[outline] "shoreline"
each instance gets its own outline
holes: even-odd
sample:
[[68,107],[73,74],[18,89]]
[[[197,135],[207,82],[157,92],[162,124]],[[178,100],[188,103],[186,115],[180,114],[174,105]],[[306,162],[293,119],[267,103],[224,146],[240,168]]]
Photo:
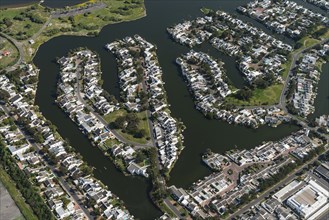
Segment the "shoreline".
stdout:
[[41,5],[40,3],[36,2],[31,2],[29,3],[20,3],[7,6],[0,6],[0,10],[13,9],[18,9],[30,6],[34,4],[37,4]]
[[94,31],[97,32],[97,35],[89,35],[85,33],[73,32],[68,32],[60,33],[57,35],[52,36],[44,42],[39,45],[35,50],[31,56],[31,60],[30,60],[33,64],[34,66],[33,60],[38,51],[38,50],[41,46],[49,41],[54,38],[64,36],[81,37],[90,37],[88,38],[96,37],[102,32],[103,28],[107,27],[108,25],[124,23],[124,22],[128,22],[135,21],[139,19],[141,19],[147,16],[147,14],[146,9],[144,4],[144,13],[142,16],[135,19],[129,20],[125,20],[117,22],[107,24],[97,30]]

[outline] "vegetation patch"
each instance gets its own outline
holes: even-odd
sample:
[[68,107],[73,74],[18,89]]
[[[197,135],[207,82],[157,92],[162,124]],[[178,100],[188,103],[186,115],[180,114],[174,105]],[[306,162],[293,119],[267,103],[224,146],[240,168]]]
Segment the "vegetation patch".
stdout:
[[9,35],[18,40],[25,40],[33,36],[42,26],[47,20],[50,15],[50,9],[40,6],[37,4],[33,4],[35,5],[25,7],[17,8],[11,8],[7,9],[7,8],[0,9],[0,31]]
[[246,106],[270,105],[277,104],[279,101],[283,87],[283,84],[275,84],[263,89],[257,88],[253,90],[250,90],[250,98],[248,94],[245,99],[239,99],[236,94],[231,95],[227,97],[226,98],[224,103],[225,105]]
[[0,165],[0,179],[3,184],[6,188],[18,207],[25,218],[25,219],[30,220],[36,220],[38,219],[34,214],[29,206],[25,203],[24,199],[21,194],[15,186],[15,185],[11,178],[10,177]]
[[19,54],[17,48],[10,42],[8,40],[1,37],[0,38],[0,69],[3,69],[14,64],[18,60]]
[[114,129],[127,140],[138,143],[143,144],[147,143],[148,140],[150,140],[150,130],[148,122],[147,115],[146,111],[141,112],[137,113],[130,113],[125,110],[121,109],[117,111],[116,111],[104,116],[104,118],[110,125],[110,127]]

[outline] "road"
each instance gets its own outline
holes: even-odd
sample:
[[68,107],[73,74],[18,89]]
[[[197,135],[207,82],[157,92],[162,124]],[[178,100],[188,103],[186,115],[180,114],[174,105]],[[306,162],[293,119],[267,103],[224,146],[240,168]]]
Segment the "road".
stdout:
[[316,44],[312,45],[309,46],[303,49],[292,54],[292,60],[288,73],[287,77],[284,83],[284,86],[281,93],[279,103],[275,105],[268,105],[248,106],[239,106],[242,108],[250,109],[258,107],[266,108],[277,107],[282,108],[282,110],[286,113],[288,113],[286,106],[286,93],[289,87],[289,83],[293,75],[292,70],[293,69],[296,67],[296,63],[300,55],[301,54],[306,51],[318,45],[326,42],[329,41],[328,37],[327,39],[324,39]]
[[78,100],[97,118],[106,128],[110,130],[117,139],[122,142],[127,144],[132,145],[137,149],[139,148],[152,147],[152,145],[148,144],[142,144],[130,141],[121,136],[118,132],[113,129],[110,129],[108,126],[108,122],[101,116],[90,106],[89,106],[81,96],[80,81],[80,70],[77,70],[77,81],[76,92]]
[[25,62],[24,57],[25,53],[24,52],[24,45],[28,45],[28,40],[35,40],[44,30],[49,24],[53,18],[58,18],[63,17],[74,16],[80,14],[82,14],[107,7],[106,3],[100,2],[99,3],[91,4],[83,8],[79,8],[63,11],[58,11],[52,12],[48,19],[47,20],[39,30],[29,39],[24,41],[20,41],[20,42],[16,40],[10,36],[0,31],[0,35],[7,39],[8,40],[13,43],[18,50],[19,54],[19,58],[15,64],[11,66],[6,68],[5,71],[9,72],[14,70],[21,64]]
[[4,33],[0,32],[0,35],[5,38],[9,41],[14,44],[14,46],[18,49],[19,57],[19,58],[15,64],[6,68],[5,71],[9,72],[15,70],[20,64],[24,62],[24,53],[23,42],[19,42],[10,36]]
[[106,4],[102,2],[97,2],[99,3],[90,4],[82,8],[76,8],[68,10],[62,11],[56,11],[51,14],[53,18],[65,17],[78,15],[81,14],[82,14],[96,10],[98,10],[107,7],[107,5]]
[[[314,158],[306,163],[296,170],[288,175],[287,177],[270,188],[265,191],[255,199],[247,204],[231,215],[228,216],[227,219],[234,219],[238,216],[242,214],[252,207],[264,200],[264,199],[270,195],[270,193],[279,188],[287,184],[293,180],[295,177],[296,179],[296,174],[306,167],[310,164],[314,162],[319,158],[317,157]],[[328,149],[327,149],[324,153],[328,151]]]
[[170,201],[168,201],[170,200],[166,198],[165,200],[164,198],[164,203],[175,215],[178,219],[184,219],[184,216],[181,216],[181,214],[174,205],[172,205]]
[[287,78],[285,81],[284,86],[281,93],[280,98],[279,104],[285,113],[288,113],[286,106],[286,94],[287,90],[289,87],[289,83],[293,75],[292,70],[293,69],[296,67],[296,63],[300,55],[301,54],[306,51],[316,46],[326,42],[329,41],[329,39],[324,39],[318,43],[314,45],[309,46],[295,53],[293,53],[292,58],[292,60],[287,77]]
[[[64,178],[57,175],[58,171],[56,167],[52,165],[46,160],[41,156],[41,157],[50,169],[53,175],[56,176],[59,182],[58,182],[61,186],[72,199],[75,203],[75,204],[79,206],[80,209],[84,212],[85,216],[89,219],[94,219],[90,214],[88,210],[86,208],[85,209],[83,204],[81,204],[80,200],[76,193],[71,192],[71,188],[65,180]],[[31,137],[28,135],[17,125],[17,127],[21,134],[24,136],[26,140],[29,144],[37,149],[38,149],[38,153],[41,155],[40,152],[42,148],[39,144],[30,142]],[[11,117],[9,109],[6,106],[2,105],[1,106],[2,108],[7,115]]]
[[48,27],[49,24],[53,17],[53,15],[50,15],[50,16],[40,29],[28,40],[35,40],[43,31],[46,27]]

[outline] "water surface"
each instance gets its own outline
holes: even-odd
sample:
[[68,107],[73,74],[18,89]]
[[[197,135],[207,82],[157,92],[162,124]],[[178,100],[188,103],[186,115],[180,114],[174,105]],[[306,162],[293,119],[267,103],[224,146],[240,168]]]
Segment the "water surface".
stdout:
[[[135,21],[105,26],[99,36],[91,38],[87,37],[62,36],[53,39],[41,46],[33,61],[40,69],[40,80],[38,86],[36,101],[45,117],[53,122],[58,128],[62,136],[69,139],[71,143],[90,165],[96,168],[95,176],[105,183],[113,193],[117,194],[125,203],[131,213],[141,219],[154,219],[162,213],[152,204],[148,196],[150,185],[146,180],[134,177],[126,177],[115,169],[112,163],[96,148],[91,146],[87,139],[83,136],[76,126],[54,103],[56,96],[56,83],[58,78],[59,68],[54,61],[56,57],[65,56],[70,49],[85,46],[95,51],[100,55],[105,89],[118,97],[119,91],[117,72],[115,58],[108,52],[104,50],[104,45],[118,39],[136,34],[157,45],[159,61],[163,71],[163,76],[173,117],[181,118],[187,128],[184,134],[186,147],[180,156],[171,174],[169,185],[174,184],[178,186],[187,187],[193,182],[209,174],[209,169],[202,164],[200,154],[209,148],[216,152],[223,153],[227,150],[234,148],[251,148],[265,141],[283,138],[299,128],[293,126],[283,125],[276,128],[264,127],[254,130],[214,120],[207,120],[199,111],[195,110],[193,101],[182,78],[178,67],[175,63],[175,59],[183,53],[188,52],[189,48],[173,42],[166,32],[166,28],[185,19],[190,19],[200,15],[200,8],[204,6],[215,9],[220,9],[235,14],[241,19],[247,22],[251,22],[256,26],[271,34],[263,25],[235,12],[235,7],[250,2],[246,0],[146,0],[147,17]],[[237,87],[243,87],[244,81],[236,67],[234,58],[229,57],[215,50],[206,43],[193,49],[209,53],[213,56],[223,60],[228,76]],[[287,43],[293,44],[292,40],[275,34],[275,36]]]

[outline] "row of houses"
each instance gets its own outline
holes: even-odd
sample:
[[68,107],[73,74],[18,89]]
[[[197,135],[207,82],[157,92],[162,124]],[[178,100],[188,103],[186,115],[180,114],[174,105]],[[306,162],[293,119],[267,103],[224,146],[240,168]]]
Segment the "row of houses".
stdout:
[[[58,82],[58,90],[59,94],[56,101],[61,108],[69,115],[72,120],[78,124],[80,129],[96,143],[100,144],[105,142],[106,140],[115,138],[113,135],[96,116],[93,112],[89,110],[80,96],[79,85],[79,74],[85,75],[82,78],[84,89],[89,88],[89,85],[86,78],[90,79],[92,83],[93,79],[100,80],[93,77],[97,75],[96,69],[100,67],[98,62],[96,62],[97,56],[90,51],[86,50],[81,50],[69,57],[64,57],[59,60],[61,67],[60,78]],[[97,90],[90,90],[86,93],[84,93],[88,100],[94,100],[93,96],[105,98],[101,96],[101,91],[94,93]],[[110,106],[107,101],[104,101],[104,107],[99,110],[105,109],[105,106]],[[98,105],[98,102],[92,102],[94,106]],[[93,66],[91,71],[88,66]],[[111,111],[115,109],[111,107]]]
[[107,219],[132,219],[132,217],[128,212],[128,211],[117,206],[114,206],[111,198],[115,197],[114,196],[110,191],[103,187],[101,183],[94,179],[89,176],[84,176],[86,177],[81,177],[75,180],[74,179],[74,184],[77,188],[81,190],[88,199],[93,201],[96,207],[101,208],[103,211],[103,216]]
[[[127,109],[131,111],[141,111],[142,107],[140,94],[143,89],[142,81],[143,73],[139,70],[142,68],[140,65],[138,70],[134,62],[140,58],[140,53],[142,53],[139,43],[135,38],[131,37],[126,37],[122,40],[118,40],[106,45],[105,48],[110,51],[116,56],[118,64],[118,74],[120,85],[121,92],[121,96]],[[132,55],[132,53],[136,54],[137,58]]]
[[182,131],[182,127],[178,121],[171,116],[167,99],[167,97],[162,78],[163,73],[158,60],[155,46],[141,38],[140,36],[134,36],[143,46],[144,54],[144,81],[146,90],[149,95],[148,103],[152,117],[154,139],[159,153],[160,162],[162,166],[168,169],[172,168],[180,153],[183,148],[182,144],[183,140]]
[[285,0],[284,1],[264,0],[254,0],[243,7],[241,6],[237,9],[241,12],[251,17],[256,19],[270,28],[281,34],[285,34],[293,38],[299,38],[304,35],[312,28],[317,24],[320,23],[324,25],[329,25],[329,21],[328,17],[312,11],[300,5],[293,1],[289,1]]
[[219,37],[215,37],[209,42],[216,48],[231,56],[234,56],[238,58],[238,65],[239,69],[249,83],[253,83],[257,79],[272,75],[278,80],[282,70],[281,65],[287,61],[287,56],[277,52],[281,50],[287,52],[292,51],[292,47],[256,28],[251,25],[244,22],[223,11],[217,11],[213,20],[221,24],[216,26],[216,22],[213,28],[217,31],[226,32]]
[[203,109],[203,113],[207,114],[215,109],[219,109],[224,100],[226,96],[232,93],[227,83],[224,81],[226,77],[221,63],[216,62],[215,60],[205,53],[192,51],[176,59],[176,63],[181,67],[182,74],[186,80],[189,88],[195,100],[196,108],[199,109]]
[[[17,163],[20,169],[24,171],[30,178],[31,182],[37,182],[40,189],[40,194],[54,214],[59,219],[70,217],[70,219],[85,219],[85,215],[83,212],[63,189],[56,179],[56,175],[52,171],[48,169],[44,160],[37,152],[37,151],[11,120],[11,118],[1,111],[0,122],[0,134],[2,137],[7,148],[13,157],[17,158]],[[60,155],[63,160],[62,166],[69,167],[68,156],[63,153]],[[46,142],[41,145],[51,152],[51,143]],[[38,126],[44,137],[50,132]],[[33,122],[37,120],[38,119],[34,119]]]
[[[178,121],[170,115],[170,112],[164,87],[164,83],[162,79],[162,71],[156,53],[156,47],[138,35],[134,35],[134,37],[127,37],[121,41],[117,41],[107,45],[106,48],[116,54],[121,72],[119,75],[120,81],[129,82],[133,83],[121,84],[121,90],[127,90],[127,86],[132,87],[135,95],[137,90],[143,90],[148,96],[147,100],[148,108],[152,115],[153,132],[154,136],[154,141],[159,150],[158,151],[161,165],[169,170],[172,167],[182,149],[182,142],[183,138],[181,134],[181,130]],[[129,110],[140,110],[141,104],[139,99],[135,99],[135,101],[125,103],[125,104]],[[121,73],[129,69],[132,70],[133,74],[123,75]],[[132,106],[140,106],[137,108],[131,109],[131,103],[135,104]],[[133,86],[138,84],[138,89]],[[137,82],[137,78],[141,80]]]
[[[14,113],[26,122],[27,126],[42,136],[41,141],[43,142],[38,146],[43,148],[47,152],[49,157],[55,162],[58,168],[66,171],[66,175],[73,180],[86,175],[82,168],[88,165],[81,160],[76,153],[68,149],[72,147],[65,143],[61,137],[51,128],[44,117],[38,111],[38,115],[33,105],[28,104],[22,96],[17,92],[15,87],[6,76],[2,75],[0,77],[0,85],[1,89],[6,89],[10,95],[8,103]],[[49,206],[54,212],[54,213],[59,219],[63,219],[69,217],[73,219],[85,219],[86,217],[66,191],[63,191],[59,185],[54,183],[49,185],[47,179],[53,176],[56,176],[47,169],[47,163],[42,162],[43,158],[39,156],[35,148],[27,147],[22,148],[22,145],[14,147],[11,152],[15,154],[20,161],[20,166],[24,171],[37,173],[36,181],[46,181],[47,187],[43,195]],[[66,205],[60,201],[63,197],[64,196],[70,200],[69,205]],[[82,194],[82,202],[87,199],[86,195],[82,192],[75,192]],[[110,202],[118,199],[115,195],[108,199]],[[101,215],[105,216],[104,209],[101,209]],[[126,212],[124,206],[119,208]],[[87,207],[92,210],[96,207]],[[26,163],[22,163],[21,159],[27,162]],[[59,181],[52,181],[57,183]],[[97,181],[93,176],[92,178]]]
[[309,3],[317,6],[323,9],[324,10],[329,11],[329,2],[326,0],[304,0]]
[[113,102],[109,102],[104,96],[104,92],[101,86],[101,74],[98,55],[89,50],[82,50],[75,53],[69,57],[61,57],[58,61],[61,67],[61,77],[64,84],[59,86],[61,87],[64,93],[76,89],[71,85],[78,82],[79,79],[82,83],[81,93],[85,99],[90,101],[97,112],[103,115],[108,114],[119,108]]
[[[97,93],[89,92],[90,85],[94,80],[96,75],[98,81],[100,76],[97,76],[96,70],[99,69],[99,63],[95,61],[98,60],[97,55],[88,50],[81,50],[69,57],[64,57],[60,59],[61,69],[66,71],[61,71],[58,86],[61,95],[58,96],[57,101],[59,105],[79,127],[82,132],[86,134],[91,141],[96,145],[108,145],[108,142],[116,137],[113,134],[99,119],[94,113],[88,110],[86,104],[82,103],[79,97],[77,89],[76,91],[78,81],[77,81],[76,77],[79,73],[77,72],[83,72],[82,80],[86,99],[91,100],[95,100],[101,96],[102,92]],[[127,171],[132,174],[141,175],[148,177],[146,170],[147,166],[141,167],[134,163],[136,152],[131,146],[125,146],[121,143],[111,147],[112,154],[116,159],[118,156],[122,157],[127,165]],[[96,105],[100,102],[93,102],[93,104],[97,109]],[[119,108],[115,106],[112,110],[116,110]],[[91,68],[87,66],[93,66]],[[105,146],[108,148],[111,146]],[[98,87],[97,83],[95,86]]]
[[261,181],[270,178],[279,172],[282,167],[294,162],[292,157],[289,154],[295,155],[296,150],[303,151],[304,156],[309,152],[309,148],[314,149],[324,143],[316,138],[310,138],[308,135],[309,131],[305,129],[296,132],[287,137],[275,142],[270,141],[249,150],[234,150],[226,152],[225,155],[210,153],[204,155],[202,159],[208,166],[217,171],[206,177],[193,183],[189,190],[179,189],[173,186],[170,187],[173,198],[188,209],[192,213],[187,204],[195,204],[194,212],[203,213],[204,218],[211,216],[221,215],[225,213],[229,206],[233,206],[238,204],[241,197],[247,193],[259,191]]
[[256,147],[249,150],[232,150],[225,153],[228,158],[240,166],[257,163],[266,163],[270,162],[283,155],[289,153],[295,154],[300,151],[302,155],[307,155],[309,149],[315,149],[319,144],[308,137],[308,131],[302,130],[295,133],[279,141],[275,142],[267,142],[261,145]]
[[[276,127],[282,123],[287,123],[291,121],[291,118],[286,114],[278,107],[273,106],[269,108],[262,107],[258,107],[247,109],[236,108],[229,110],[225,110],[209,109],[215,119],[226,121],[230,124],[235,124],[253,128],[257,128],[262,125],[267,125],[272,127]],[[199,110],[204,111],[207,109],[204,105]]]
[[173,39],[181,44],[191,47],[198,45],[209,39],[213,34],[209,31],[201,28],[196,29],[195,26],[201,26],[212,23],[212,17],[208,16],[204,16],[206,17],[198,17],[197,19],[190,21],[185,21],[167,29],[168,33],[170,34]]
[[[275,76],[275,79],[280,79],[280,74],[282,70],[281,65],[287,61],[287,56],[277,52],[277,50],[287,52],[292,51],[292,47],[276,39],[257,28],[236,18],[225,12],[219,10],[209,16],[200,17],[191,21],[186,21],[168,29],[173,39],[183,44],[186,44],[190,46],[201,43],[209,39],[213,47],[231,56],[235,56],[237,58],[239,69],[251,85],[256,79],[265,77],[271,75]],[[200,31],[205,31],[210,33],[208,37],[201,40],[197,37]]]
[[[302,116],[307,116],[315,111],[314,103],[317,93],[317,85],[320,79],[321,69],[318,68],[320,62],[325,62],[321,60],[322,53],[318,52],[324,49],[318,50],[313,49],[313,50],[307,52],[303,54],[297,67],[296,74],[294,78],[296,85],[291,101],[298,114]],[[322,48],[326,48],[325,53],[329,52],[329,44],[324,44]]]

